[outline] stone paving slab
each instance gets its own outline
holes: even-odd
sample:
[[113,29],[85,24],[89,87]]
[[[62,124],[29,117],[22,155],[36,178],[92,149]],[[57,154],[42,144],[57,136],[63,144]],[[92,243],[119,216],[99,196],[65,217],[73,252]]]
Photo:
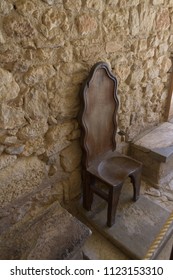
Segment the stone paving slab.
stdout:
[[87,238],[91,233],[90,229],[74,217],[57,202],[54,202],[53,204],[43,211],[39,212],[36,217],[28,219],[22,219],[17,223],[10,227],[0,235],[0,259],[3,260],[64,260],[73,259],[78,253],[82,247],[84,243]]
[[84,217],[101,233],[111,241],[114,245],[118,247],[126,254],[133,259],[143,259],[147,252],[150,246],[160,231],[170,214],[169,212],[157,204],[142,195],[137,202],[133,203],[130,198],[129,193],[127,192],[121,196],[121,201],[117,211],[116,220],[115,224],[110,228],[106,226],[107,205],[106,202],[95,196],[95,200],[92,211],[86,211],[80,203],[79,210]]

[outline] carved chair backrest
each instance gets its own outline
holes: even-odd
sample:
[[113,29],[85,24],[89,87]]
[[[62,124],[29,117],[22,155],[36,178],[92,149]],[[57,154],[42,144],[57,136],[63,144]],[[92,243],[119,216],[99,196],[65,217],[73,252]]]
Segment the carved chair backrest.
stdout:
[[110,72],[108,64],[103,62],[99,62],[93,66],[90,73],[88,78],[84,84],[82,89],[83,109],[82,117],[83,137],[83,146],[85,155],[83,164],[87,167],[100,155],[110,150],[115,150],[116,146],[115,136],[117,129],[116,116],[119,104],[117,96],[117,80]]

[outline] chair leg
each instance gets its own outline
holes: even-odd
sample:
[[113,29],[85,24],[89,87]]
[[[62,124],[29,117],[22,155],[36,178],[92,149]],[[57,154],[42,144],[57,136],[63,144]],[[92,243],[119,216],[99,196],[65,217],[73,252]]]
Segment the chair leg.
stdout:
[[90,177],[92,177],[88,172],[84,171],[83,174],[83,206],[86,210],[90,211],[91,210],[91,206],[93,201],[93,192],[91,188],[90,187],[92,183],[92,178]]
[[107,226],[110,227],[115,223],[115,216],[120,195],[122,187],[122,184],[120,184],[120,185],[116,187],[117,188],[111,187],[110,191],[109,189],[108,199],[108,203],[107,220]]
[[137,201],[140,195],[140,189],[141,181],[142,165],[141,167],[137,169],[134,173],[129,176],[131,179],[131,181],[133,185],[133,192],[134,192],[133,196],[133,200],[136,201]]

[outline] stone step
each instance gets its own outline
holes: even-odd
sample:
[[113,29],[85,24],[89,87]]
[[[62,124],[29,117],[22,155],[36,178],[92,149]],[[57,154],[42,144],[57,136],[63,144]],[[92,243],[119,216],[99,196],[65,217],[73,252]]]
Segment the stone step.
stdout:
[[0,260],[56,260],[60,260],[83,259],[83,252],[82,248],[86,240],[91,234],[90,229],[73,216],[56,201],[45,209],[40,211],[33,217],[26,215],[13,224],[10,222],[15,220],[15,216],[11,221],[11,217],[15,215],[12,207],[8,209],[8,215],[1,220],[0,221]]
[[146,134],[133,141],[130,146],[130,155],[134,158],[142,162],[143,164],[143,175],[154,185],[159,186],[163,184],[167,184],[173,177],[173,124],[170,120],[170,122],[166,122],[156,127],[150,131]]

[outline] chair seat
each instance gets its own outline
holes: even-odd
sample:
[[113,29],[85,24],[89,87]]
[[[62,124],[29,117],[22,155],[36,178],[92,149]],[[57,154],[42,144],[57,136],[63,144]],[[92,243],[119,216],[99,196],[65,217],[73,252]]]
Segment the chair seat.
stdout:
[[138,169],[142,164],[139,162],[129,157],[123,155],[116,152],[109,151],[105,156],[103,159],[103,157],[99,160],[98,161],[94,161],[87,170],[90,173],[106,183],[112,186],[116,186],[125,181],[125,179]]

